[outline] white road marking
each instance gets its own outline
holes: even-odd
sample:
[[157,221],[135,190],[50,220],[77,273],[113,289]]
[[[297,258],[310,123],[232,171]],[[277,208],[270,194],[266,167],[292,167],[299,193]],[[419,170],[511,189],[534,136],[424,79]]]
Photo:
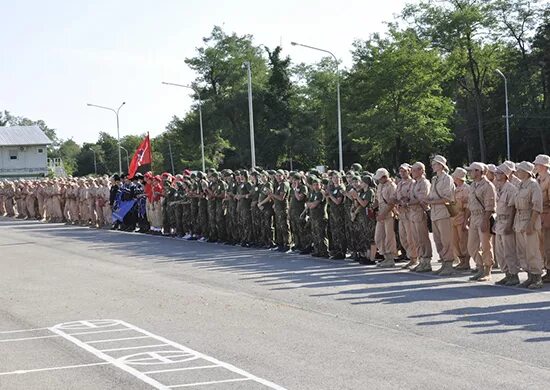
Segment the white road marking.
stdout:
[[220,366],[216,365],[208,365],[204,366],[198,366],[190,367],[178,368],[170,369],[158,370],[142,372],[145,374],[151,374],[167,372],[185,371],[188,370],[204,369],[213,368],[217,368]]
[[101,343],[106,342],[110,342],[128,340],[134,340],[138,339],[151,338],[148,336],[137,336],[133,337],[130,337],[114,339],[106,339],[100,340],[86,341],[86,343],[91,344]]
[[78,368],[84,367],[88,367],[104,365],[110,365],[110,362],[100,362],[96,363],[85,364],[65,366],[54,367],[35,369],[23,370],[19,370],[8,372],[4,372],[0,373],[0,376],[6,375],[23,374],[38,372],[58,370]]
[[85,332],[73,333],[69,334],[73,336],[80,335],[95,334],[102,333],[106,333],[122,331],[128,331],[128,329],[126,328],[121,328],[119,329],[105,330],[99,331]]
[[252,379],[250,378],[237,378],[233,379],[224,380],[205,382],[201,382],[186,384],[177,385],[169,386],[170,389],[176,388],[189,387],[214,384],[225,383],[234,382],[247,381]]
[[61,336],[55,335],[50,335],[48,336],[44,336],[30,337],[24,338],[6,339],[0,339],[0,343],[6,342],[21,341],[49,338],[59,337]]
[[[285,390],[284,388],[265,379],[260,378],[234,366],[204,354],[120,320],[94,320],[76,321],[59,324],[50,328],[38,328],[0,332],[0,334],[12,334],[48,330],[54,334],[31,337],[19,337],[4,340],[0,339],[0,343],[43,339],[60,337],[78,346],[102,360],[102,362],[24,370],[18,370],[0,373],[0,376],[23,374],[108,365],[114,366],[157,389],[165,390],[175,388],[202,386],[233,382],[252,381],[276,390]],[[170,385],[162,383],[162,379],[156,379],[147,375],[154,374],[160,377],[165,373],[175,373],[189,371],[208,370],[217,368],[240,376],[239,378],[221,379],[210,381]],[[138,346],[131,346],[99,350],[93,344],[116,342],[141,339],[150,339],[157,344]],[[92,334],[118,332],[122,331],[135,332],[135,336],[85,341],[78,337]],[[121,357],[112,356],[109,352],[132,350],[137,349],[150,349],[146,352],[135,353]],[[142,371],[138,368],[152,365],[168,367],[147,371]],[[202,365],[190,366],[180,366],[196,360],[203,360]],[[160,349],[169,346],[174,349]],[[168,368],[170,364],[174,368]]]
[[148,345],[131,347],[117,348],[108,349],[100,350],[102,352],[123,351],[121,350],[131,350],[145,348],[149,348],[166,346],[169,344],[154,344],[152,345]]
[[50,329],[46,327],[44,328],[38,328],[28,329],[18,330],[4,331],[0,331],[0,334],[4,334],[19,333],[29,332],[34,331],[42,330],[46,330]]
[[94,348],[83,342],[71,335],[65,333],[61,330],[54,326],[50,330],[55,333],[58,334],[68,340],[99,358],[114,365],[115,366],[157,389],[164,390],[169,389],[165,385],[147,376],[139,371],[100,351]]

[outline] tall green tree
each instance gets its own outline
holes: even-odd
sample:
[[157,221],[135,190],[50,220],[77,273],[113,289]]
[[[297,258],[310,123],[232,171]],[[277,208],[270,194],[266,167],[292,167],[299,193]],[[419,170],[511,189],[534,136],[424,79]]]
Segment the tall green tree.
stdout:
[[348,116],[352,122],[352,136],[356,148],[373,169],[381,163],[389,167],[397,168],[403,161],[424,160],[430,155],[446,147],[452,139],[452,132],[449,126],[454,111],[453,102],[443,94],[442,84],[448,76],[447,68],[438,51],[430,46],[430,42],[417,36],[413,30],[399,31],[393,29],[387,38],[382,38],[376,35],[367,41],[356,41],[354,53],[354,64],[346,80],[346,88],[356,87],[345,102],[350,112]]

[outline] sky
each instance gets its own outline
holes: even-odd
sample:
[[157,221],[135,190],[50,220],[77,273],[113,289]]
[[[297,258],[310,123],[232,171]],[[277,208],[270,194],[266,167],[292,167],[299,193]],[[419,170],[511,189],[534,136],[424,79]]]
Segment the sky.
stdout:
[[92,1],[74,0],[0,0],[3,17],[0,26],[2,53],[0,57],[0,110],[7,110],[15,115],[44,120],[50,128],[56,128],[59,139],[72,139],[79,143],[96,141],[101,130],[116,137],[116,118],[113,112],[88,107],[87,103],[117,108],[123,102],[127,103],[120,111],[120,136],[149,132],[153,136],[161,134],[173,115],[183,116],[191,107],[190,90],[162,85],[162,81],[189,84],[197,75],[185,65],[185,59],[194,56],[204,37],[209,35],[215,25],[221,26],[227,33],[252,34],[255,42],[272,48],[282,43],[283,51],[296,63],[315,63],[322,57],[322,53],[289,45],[294,41],[331,50],[348,67],[351,63],[351,50],[354,39],[367,39],[371,33],[387,31],[384,22],[391,21],[409,0],[339,0],[278,0],[274,1],[224,0],[96,0]]

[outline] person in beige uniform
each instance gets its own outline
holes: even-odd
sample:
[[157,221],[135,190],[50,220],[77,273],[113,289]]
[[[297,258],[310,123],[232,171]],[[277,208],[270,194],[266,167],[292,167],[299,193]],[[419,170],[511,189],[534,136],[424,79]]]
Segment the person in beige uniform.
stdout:
[[542,274],[544,265],[542,255],[540,249],[541,223],[541,214],[543,210],[543,199],[541,187],[533,177],[534,165],[525,161],[517,164],[517,174],[522,182],[515,197],[514,202],[516,212],[514,220],[514,230],[516,234],[517,257],[518,255],[519,264],[525,263],[528,274],[527,280],[519,284],[519,287],[525,287],[531,289],[538,289],[543,287]]
[[37,199],[36,201],[35,187],[33,183],[34,182],[27,182],[25,188],[26,196],[25,200],[27,209],[27,214],[29,219],[36,219]]
[[514,162],[507,160],[502,163],[509,167],[512,173],[509,178],[509,182],[517,187],[521,184],[521,180],[516,176],[516,165]]
[[537,175],[537,180],[541,188],[543,203],[543,210],[541,216],[542,229],[541,236],[541,250],[544,262],[544,268],[546,269],[546,273],[542,280],[545,284],[550,282],[550,171],[549,173],[550,165],[550,156],[541,154],[537,156],[534,162],[535,168]]
[[83,179],[79,179],[78,200],[79,211],[80,219],[80,225],[87,225],[90,219],[89,212],[89,208],[87,202],[88,189],[86,183]]
[[494,263],[493,248],[491,238],[490,223],[491,217],[496,208],[496,190],[494,186],[486,177],[487,167],[484,163],[474,162],[469,166],[468,170],[473,181],[470,187],[470,195],[468,201],[468,212],[464,222],[469,225],[468,244],[468,250],[476,265],[477,273],[469,279],[473,281],[487,281],[491,280],[491,273]]
[[414,181],[411,176],[411,166],[405,163],[400,166],[399,171],[401,179],[397,185],[394,198],[391,201],[393,205],[397,208],[399,236],[402,247],[405,249],[409,262],[401,268],[408,269],[417,265],[419,261],[418,262],[417,246],[414,242],[414,237],[409,205],[413,184],[414,186]]
[[425,166],[422,162],[417,162],[412,165],[411,171],[411,175],[414,181],[411,191],[411,196],[408,204],[409,214],[409,218],[411,223],[413,234],[413,242],[416,246],[416,252],[420,263],[416,266],[411,268],[411,271],[418,272],[428,272],[432,271],[431,263],[432,257],[432,244],[429,236],[427,211],[430,209],[427,203],[427,198],[429,194],[431,185],[425,175]]
[[394,212],[391,200],[395,197],[396,185],[389,176],[389,172],[384,168],[381,168],[376,171],[374,178],[378,183],[376,194],[376,200],[375,207],[378,207],[377,221],[375,231],[375,243],[380,253],[384,256],[384,260],[376,265],[385,268],[390,268],[395,266],[395,256],[397,252],[396,238],[394,228]]
[[517,259],[515,235],[513,229],[513,224],[515,212],[515,208],[513,202],[517,192],[518,188],[510,182],[509,178],[512,176],[512,171],[509,165],[503,163],[497,169],[495,183],[497,194],[496,219],[494,229],[495,235],[495,256],[499,264],[502,271],[505,272],[505,277],[495,283],[499,285],[506,285],[511,286],[519,284],[518,274],[519,270]]
[[7,199],[5,192],[5,185],[3,181],[0,181],[0,216],[2,216],[6,215],[6,207],[5,209],[6,197]]
[[5,193],[6,199],[5,203],[6,213],[8,217],[15,217],[15,212],[16,214],[14,207],[15,199],[14,201],[15,193],[15,186],[13,182],[9,181],[5,184]]
[[464,223],[468,202],[470,186],[465,182],[467,174],[467,171],[463,168],[458,167],[455,170],[451,176],[452,176],[455,186],[455,209],[457,213],[455,216],[451,217],[453,251],[455,259],[458,259],[458,263],[455,267],[455,270],[463,271],[470,270],[470,257],[467,244],[468,240],[468,232],[465,227]]
[[454,201],[455,186],[451,177],[448,173],[447,161],[443,156],[435,155],[431,162],[432,170],[436,173],[432,180],[431,189],[426,202],[430,205],[431,211],[430,215],[432,222],[433,236],[442,264],[441,268],[433,273],[443,276],[453,275],[454,271],[453,265],[454,257],[452,247],[452,233],[450,215],[446,205]]

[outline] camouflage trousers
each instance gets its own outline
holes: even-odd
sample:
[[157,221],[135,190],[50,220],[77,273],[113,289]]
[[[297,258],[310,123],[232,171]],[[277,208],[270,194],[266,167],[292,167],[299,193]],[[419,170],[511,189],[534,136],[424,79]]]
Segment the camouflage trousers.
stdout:
[[335,254],[340,255],[345,255],[347,251],[346,237],[345,224],[345,209],[343,204],[336,206],[332,206],[330,209],[329,220],[331,235],[331,248]]
[[252,242],[252,231],[253,227],[252,224],[252,220],[251,209],[247,207],[242,207],[239,211],[239,224],[241,228],[241,242],[250,243]]
[[215,218],[215,222],[217,226],[217,240],[222,241],[228,241],[226,231],[225,221],[226,217],[225,212],[226,212],[226,208],[222,201],[216,201]]
[[279,246],[289,246],[290,242],[290,229],[288,217],[288,213],[287,209],[283,209],[279,208],[280,209],[275,209],[275,232],[276,244]]
[[320,256],[328,256],[328,248],[327,227],[328,223],[327,219],[323,218],[318,218],[314,217],[310,218],[312,239],[314,249],[313,250],[313,254]]
[[291,210],[289,217],[290,226],[294,247],[299,250],[303,250],[307,248],[311,245],[311,240],[308,227],[305,220],[301,216],[301,210]]

